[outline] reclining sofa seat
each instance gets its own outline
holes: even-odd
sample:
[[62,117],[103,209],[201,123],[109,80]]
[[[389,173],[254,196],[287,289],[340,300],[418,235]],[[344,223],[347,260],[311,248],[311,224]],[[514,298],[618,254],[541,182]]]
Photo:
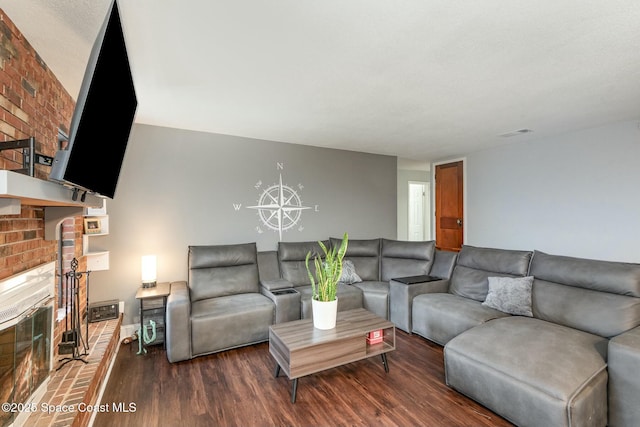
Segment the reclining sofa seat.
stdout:
[[[359,240],[350,240],[344,260],[350,260],[354,265],[355,271],[362,281],[349,284],[362,290],[364,308],[385,319],[390,319],[390,288],[389,281],[394,278],[429,274],[434,262],[435,241],[400,241],[381,238],[383,239]],[[341,239],[331,238],[330,241],[333,246],[340,245]]]
[[275,322],[275,305],[269,298],[261,294],[257,260],[256,243],[208,246],[190,246],[188,256],[188,282],[172,282],[172,291],[167,301],[167,356],[170,362],[185,360],[201,355],[266,341],[269,335],[269,326]]
[[[640,319],[640,265],[555,256],[536,251],[531,262],[530,274],[534,276],[532,295],[533,317],[515,316],[502,317],[468,330],[449,341],[444,348],[446,381],[448,385],[479,402],[518,425],[527,426],[573,426],[638,425],[637,394],[630,400],[621,397],[638,389],[638,381],[625,381],[621,376],[637,375],[631,371],[619,372],[618,360],[610,360],[612,372],[617,372],[618,377],[612,377],[608,385],[607,358],[608,345],[615,354],[619,350],[609,343],[608,337],[625,342],[624,337],[637,335]],[[638,367],[637,352],[635,362]]]
[[524,277],[528,273],[532,252],[526,251],[485,248],[463,245],[456,262],[450,280],[427,283],[421,294],[414,297],[412,308],[412,331],[443,346],[462,332],[491,320],[510,315],[483,305],[488,291],[488,277]]

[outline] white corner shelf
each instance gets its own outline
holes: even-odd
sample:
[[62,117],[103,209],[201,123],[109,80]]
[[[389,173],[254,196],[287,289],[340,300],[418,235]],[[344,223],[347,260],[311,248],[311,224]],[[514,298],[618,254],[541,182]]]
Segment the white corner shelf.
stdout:
[[88,252],[84,254],[87,260],[87,270],[92,272],[97,271],[104,271],[109,270],[109,251],[97,251],[93,252]]
[[109,251],[98,249],[93,249],[91,246],[91,241],[97,242],[101,239],[95,239],[109,234],[109,216],[107,215],[106,200],[103,199],[101,205],[97,207],[86,208],[83,215],[84,219],[94,218],[100,221],[100,233],[95,233],[83,234],[83,254],[87,260],[87,269],[90,271],[102,271],[109,270]]
[[102,199],[102,203],[97,207],[90,207],[86,208],[85,213],[86,216],[107,216],[106,201],[106,199]]

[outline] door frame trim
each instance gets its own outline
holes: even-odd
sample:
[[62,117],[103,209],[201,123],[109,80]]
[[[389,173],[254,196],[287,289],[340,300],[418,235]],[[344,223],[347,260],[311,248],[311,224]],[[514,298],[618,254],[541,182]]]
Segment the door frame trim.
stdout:
[[468,208],[467,193],[467,157],[459,157],[446,160],[434,162],[431,163],[431,175],[430,188],[431,186],[430,195],[431,199],[430,214],[432,219],[431,224],[431,235],[434,241],[436,237],[435,234],[436,230],[435,217],[436,198],[435,180],[436,166],[446,164],[453,163],[461,161],[463,168],[463,225],[464,223],[463,232],[463,244],[468,244],[468,232],[469,228],[467,206]]

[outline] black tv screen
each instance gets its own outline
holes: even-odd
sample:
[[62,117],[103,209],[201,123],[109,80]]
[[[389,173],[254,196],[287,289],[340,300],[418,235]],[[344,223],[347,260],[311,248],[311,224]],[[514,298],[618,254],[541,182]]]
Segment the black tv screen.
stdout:
[[67,146],[60,150],[56,154],[50,175],[50,179],[67,184],[79,189],[112,198],[114,197],[119,176],[137,106],[137,100],[116,0],[114,0],[93,46],[69,129],[69,140]]

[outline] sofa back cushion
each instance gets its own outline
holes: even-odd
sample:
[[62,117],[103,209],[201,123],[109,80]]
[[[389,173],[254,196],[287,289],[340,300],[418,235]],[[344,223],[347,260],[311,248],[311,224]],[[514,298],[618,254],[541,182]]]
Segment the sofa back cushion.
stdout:
[[454,269],[458,255],[458,252],[449,251],[436,249],[434,256],[434,262],[430,271],[428,275],[444,279],[450,279]]
[[523,277],[527,275],[532,255],[532,251],[526,251],[486,248],[463,245],[456,262],[450,281],[449,291],[453,294],[472,299],[481,302],[485,300],[488,290],[488,277]]
[[385,282],[395,278],[419,275],[425,275],[429,274],[434,260],[435,246],[435,241],[403,241],[382,239],[381,254],[381,280]]
[[[315,257],[313,254],[324,254],[317,241],[312,242],[279,242],[278,247],[278,257],[282,278],[290,282],[295,286],[311,285],[305,264],[305,260],[308,252],[312,252],[312,258],[310,259],[309,264],[313,274],[315,274],[315,269],[313,259]],[[323,241],[323,244],[329,245],[329,241]]]
[[202,246],[190,246],[188,257],[188,282],[192,302],[210,298],[245,293],[259,292],[259,277],[257,261],[257,251],[255,243],[241,244]]
[[273,250],[274,251],[259,251],[257,254],[257,258],[259,274],[260,281],[273,280],[277,280],[281,278],[278,261],[278,255],[277,251]]
[[[350,239],[348,242],[347,251],[344,259],[352,261],[357,275],[364,281],[380,281],[380,253],[381,239],[359,240],[354,240]],[[336,238],[330,238],[331,247],[338,247],[342,244],[342,239]]]
[[532,294],[533,312],[535,317],[592,333],[605,337],[612,337],[640,325],[640,264],[624,263],[551,255],[535,250],[529,273],[535,277]]

